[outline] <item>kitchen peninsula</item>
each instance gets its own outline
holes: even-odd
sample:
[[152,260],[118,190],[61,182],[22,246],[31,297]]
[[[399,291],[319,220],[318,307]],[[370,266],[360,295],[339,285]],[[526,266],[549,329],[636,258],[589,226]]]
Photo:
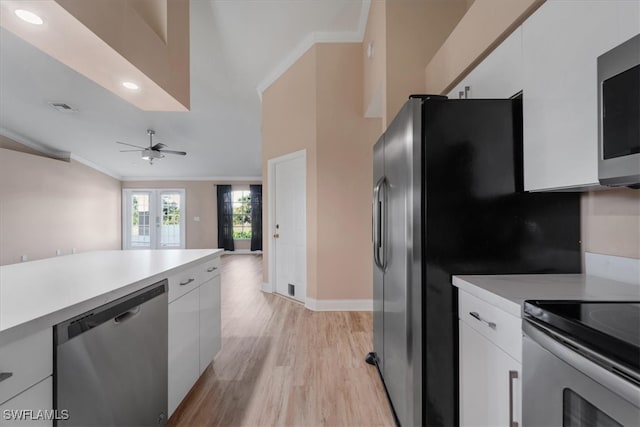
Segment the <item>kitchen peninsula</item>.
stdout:
[[54,342],[53,327],[59,323],[124,297],[166,279],[168,298],[168,417],[173,412],[221,347],[220,292],[220,257],[222,250],[217,249],[199,250],[150,250],[89,252],[0,267],[0,409],[26,409],[43,410],[53,408]]

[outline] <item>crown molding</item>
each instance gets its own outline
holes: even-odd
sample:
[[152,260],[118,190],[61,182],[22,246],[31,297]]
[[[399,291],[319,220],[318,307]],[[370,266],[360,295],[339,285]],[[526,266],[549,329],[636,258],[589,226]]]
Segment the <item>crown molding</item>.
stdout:
[[336,32],[313,32],[308,35],[279,63],[276,66],[258,85],[256,89],[262,102],[262,93],[277,80],[297,61],[312,47],[318,43],[361,43],[363,40],[371,2],[371,0],[363,0],[358,23],[358,28],[356,31]]
[[52,148],[42,143],[27,138],[22,135],[12,131],[3,127],[0,127],[0,134],[20,144],[30,148],[57,160],[69,161],[71,157],[71,153],[66,151],[58,150]]

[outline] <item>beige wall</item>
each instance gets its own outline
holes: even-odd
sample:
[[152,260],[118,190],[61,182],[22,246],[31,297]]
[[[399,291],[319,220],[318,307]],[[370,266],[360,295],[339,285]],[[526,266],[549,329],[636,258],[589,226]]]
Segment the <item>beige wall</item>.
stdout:
[[75,161],[65,162],[0,147],[0,265],[20,262],[21,255],[27,255],[29,260],[53,257],[58,249],[64,254],[70,254],[73,247],[78,251],[109,249],[121,249],[121,198],[120,181]]
[[386,0],[386,105],[384,121],[388,125],[411,94],[433,93],[425,90],[424,69],[465,13],[467,9],[467,3],[463,0]]
[[[370,189],[372,177],[372,146],[380,130],[380,119],[363,119],[363,82],[362,45],[358,43],[344,44],[318,44],[313,47],[272,85],[263,93],[263,171],[267,171],[267,163],[270,159],[303,149],[307,151],[307,296],[316,299],[371,299],[370,214]],[[265,248],[268,241],[268,211],[264,208]],[[268,280],[268,253],[264,258],[264,279]],[[265,204],[268,196],[263,188]]]
[[[424,68],[465,13],[469,5],[468,0],[374,0],[371,5],[363,42],[364,76],[363,111],[367,117],[382,117],[381,130],[384,130],[411,94],[425,94],[424,79]],[[374,58],[367,58],[368,44],[374,43]]]
[[[368,18],[362,45],[363,65],[363,82],[364,86],[363,93],[363,114],[367,117],[382,117],[383,113],[384,105],[386,105],[386,68],[385,64],[386,56],[386,4],[385,0],[373,0],[370,6]],[[373,47],[373,55],[370,59],[368,56],[368,48],[371,43]],[[382,121],[380,125],[382,128]]]
[[583,250],[589,252],[627,257],[640,259],[640,190],[622,188],[584,193],[582,197],[582,232]]
[[[218,248],[217,217],[217,201],[216,184],[230,184],[239,189],[248,189],[248,184],[261,184],[261,182],[232,182],[196,181],[122,181],[122,188],[143,188],[147,189],[164,188],[174,188],[185,189],[186,204],[185,209],[185,248],[190,249],[201,249]],[[250,241],[238,240],[235,244],[235,249],[250,249]],[[199,221],[194,220],[194,217],[199,217]]]
[[263,190],[263,280],[268,283],[268,263],[269,221],[267,205],[268,201],[268,160],[293,152],[306,149],[307,235],[307,295],[314,298],[316,294],[317,256],[316,245],[317,239],[316,206],[316,92],[315,88],[316,68],[316,46],[308,51],[262,94],[262,154]]
[[361,44],[317,44],[317,228],[317,299],[372,299],[371,223],[372,147],[380,132],[380,119],[365,119],[362,115],[362,83],[363,66],[360,54]]

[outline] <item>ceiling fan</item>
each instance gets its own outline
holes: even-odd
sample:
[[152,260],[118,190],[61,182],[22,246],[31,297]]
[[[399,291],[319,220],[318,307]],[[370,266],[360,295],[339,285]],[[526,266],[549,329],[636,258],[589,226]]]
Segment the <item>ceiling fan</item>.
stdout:
[[151,129],[147,129],[147,133],[149,136],[149,147],[144,147],[132,144],[116,141],[116,143],[137,148],[136,150],[119,150],[122,152],[133,152],[137,151],[141,152],[142,159],[147,160],[152,164],[154,160],[164,158],[164,154],[173,154],[185,156],[187,153],[183,151],[168,150],[164,149],[167,145],[160,143],[153,144],[153,136],[155,135],[155,131]]

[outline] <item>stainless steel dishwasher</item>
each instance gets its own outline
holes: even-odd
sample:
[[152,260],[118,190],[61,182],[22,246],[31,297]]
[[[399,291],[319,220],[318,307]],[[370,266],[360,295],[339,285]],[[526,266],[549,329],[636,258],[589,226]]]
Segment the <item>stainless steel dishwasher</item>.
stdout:
[[69,419],[56,421],[58,426],[154,426],[166,424],[167,403],[168,311],[167,279],[57,325],[54,330],[55,346],[54,403],[56,410],[68,410]]

